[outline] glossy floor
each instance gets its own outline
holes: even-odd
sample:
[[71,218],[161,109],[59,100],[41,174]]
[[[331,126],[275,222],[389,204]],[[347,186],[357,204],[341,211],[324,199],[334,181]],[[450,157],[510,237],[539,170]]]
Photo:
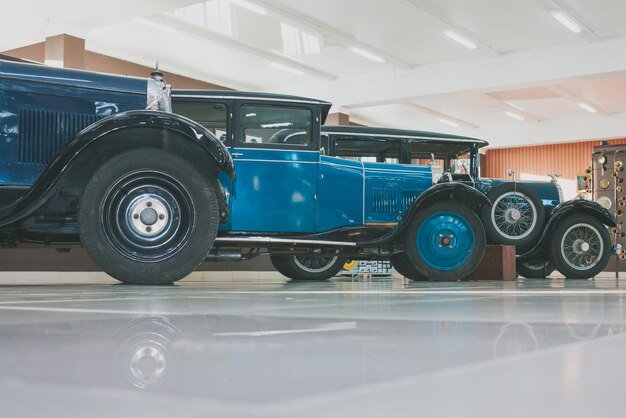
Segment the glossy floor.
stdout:
[[170,287],[137,287],[97,283],[0,287],[0,416],[5,417],[326,417],[486,417],[625,416],[622,395],[626,371],[626,283],[607,278],[594,281],[564,281],[560,279],[515,282],[413,283],[398,279],[356,280],[342,279],[324,283],[291,283],[269,278],[265,280],[187,280]]

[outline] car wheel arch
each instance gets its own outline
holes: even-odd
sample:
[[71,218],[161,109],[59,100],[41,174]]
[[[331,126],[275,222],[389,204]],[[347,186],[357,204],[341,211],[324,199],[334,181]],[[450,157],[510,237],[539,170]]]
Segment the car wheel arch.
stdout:
[[215,136],[198,124],[180,116],[161,112],[132,111],[118,114],[101,120],[81,132],[66,146],[61,154],[49,165],[30,190],[23,198],[4,208],[0,213],[0,226],[10,224],[26,218],[63,190],[81,190],[86,184],[92,173],[105,162],[130,149],[137,148],[155,148],[174,153],[186,159],[205,176],[214,187],[220,203],[220,214],[224,218],[229,214],[225,196],[217,176],[223,170],[234,180],[234,168],[228,151]]
[[524,253],[519,255],[519,260],[525,260],[542,256],[547,257],[547,247],[550,242],[555,231],[561,222],[573,216],[588,215],[596,219],[606,226],[611,227],[616,226],[616,221],[614,215],[596,203],[591,201],[579,199],[564,202],[559,205],[552,211],[551,215],[546,224],[543,233],[535,245]]
[[474,211],[485,205],[491,206],[491,203],[485,194],[469,186],[462,183],[441,183],[430,188],[423,193],[414,201],[406,212],[398,227],[397,234],[403,235],[409,225],[412,218],[418,213],[419,209],[434,203],[447,200],[468,207]]

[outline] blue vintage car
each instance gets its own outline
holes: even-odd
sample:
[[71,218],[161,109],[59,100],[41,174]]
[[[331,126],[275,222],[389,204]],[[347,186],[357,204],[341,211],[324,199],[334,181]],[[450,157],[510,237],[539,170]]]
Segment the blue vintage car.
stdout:
[[[438,183],[455,181],[470,185],[485,194],[492,201],[492,206],[483,206],[479,211],[489,243],[515,245],[518,257],[517,268],[520,275],[530,278],[545,277],[557,267],[561,273],[568,277],[591,277],[604,268],[610,254],[616,251],[610,241],[610,237],[604,225],[613,226],[615,222],[613,215],[597,203],[579,199],[564,202],[561,188],[556,182],[522,181],[482,178],[478,174],[478,150],[489,144],[483,140],[455,135],[430,132],[351,126],[323,126],[322,131],[323,143],[329,154],[355,160],[407,164],[427,164],[439,173]],[[564,227],[571,224],[577,226],[571,229]],[[579,240],[580,236],[589,237],[585,240]]]
[[[482,260],[487,241],[479,212],[492,204],[484,193],[471,185],[455,181],[438,182],[439,175],[430,163],[413,166],[349,160],[327,155],[322,143],[321,128],[331,104],[309,98],[241,92],[175,91],[172,95],[158,70],[147,80],[0,61],[0,243],[10,246],[32,243],[65,248],[81,244],[104,271],[123,282],[143,284],[166,284],[185,277],[203,260],[238,260],[268,253],[275,267],[286,276],[298,279],[327,279],[340,270],[346,259],[390,259],[416,279],[455,280],[468,276]],[[599,251],[594,267],[604,267],[608,251]],[[587,255],[590,243],[576,243]],[[591,274],[593,269],[586,269],[579,276]]]
[[[207,257],[212,260],[243,259],[267,253],[278,270],[291,278],[325,279],[334,276],[346,259],[399,258],[430,280],[455,280],[468,276],[482,259],[486,244],[485,231],[476,211],[490,202],[482,192],[459,182],[434,185],[435,174],[431,167],[363,163],[324,155],[321,151],[321,127],[331,104],[307,98],[240,92],[177,91],[172,95],[158,70],[150,79],[123,77],[4,61],[0,61],[0,242],[6,246],[34,244],[65,248],[81,244],[104,271],[125,283],[164,284],[183,278]],[[286,129],[298,136],[283,135]]]

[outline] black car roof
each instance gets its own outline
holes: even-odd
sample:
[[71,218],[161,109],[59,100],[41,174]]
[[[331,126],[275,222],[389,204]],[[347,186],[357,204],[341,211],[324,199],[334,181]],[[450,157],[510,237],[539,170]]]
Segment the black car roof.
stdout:
[[359,137],[363,139],[369,138],[402,139],[409,139],[418,142],[434,142],[442,144],[475,144],[480,148],[490,145],[487,141],[475,138],[449,134],[435,132],[407,130],[387,128],[382,128],[358,126],[332,126],[326,125],[322,127],[322,133]]
[[228,90],[212,90],[190,89],[176,89],[172,91],[172,98],[181,97],[192,97],[218,99],[237,99],[252,100],[267,101],[286,102],[308,104],[316,104],[321,106],[322,110],[322,123],[324,122],[332,105],[330,102],[312,98],[305,97],[271,93]]
[[172,91],[172,96],[190,96],[209,97],[213,98],[217,97],[222,98],[237,98],[257,100],[281,101],[322,104],[331,105],[329,102],[317,99],[305,97],[280,94],[260,92],[237,91],[231,90],[218,90],[176,89]]

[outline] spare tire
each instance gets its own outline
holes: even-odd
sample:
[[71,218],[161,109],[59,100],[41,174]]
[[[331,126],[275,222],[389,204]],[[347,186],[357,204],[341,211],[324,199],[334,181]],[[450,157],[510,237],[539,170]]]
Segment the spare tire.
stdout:
[[516,245],[516,254],[528,249],[539,239],[543,231],[546,218],[545,212],[542,202],[531,188],[523,184],[511,182],[499,185],[486,194],[492,203],[491,207],[483,206],[481,210],[481,218],[489,241],[496,244]]

